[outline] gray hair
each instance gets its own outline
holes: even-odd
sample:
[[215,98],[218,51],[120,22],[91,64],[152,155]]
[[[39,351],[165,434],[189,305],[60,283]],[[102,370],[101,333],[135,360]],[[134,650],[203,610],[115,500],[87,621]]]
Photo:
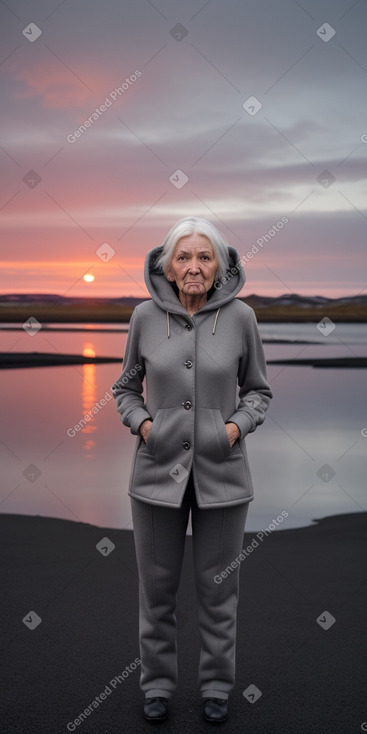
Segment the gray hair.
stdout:
[[229,253],[227,244],[218,230],[210,221],[197,217],[188,217],[178,221],[169,231],[162,243],[163,250],[156,262],[156,266],[163,271],[166,276],[170,265],[175,247],[180,238],[194,234],[199,234],[205,236],[213,246],[214,253],[218,261],[218,268],[214,279],[224,278],[229,266]]

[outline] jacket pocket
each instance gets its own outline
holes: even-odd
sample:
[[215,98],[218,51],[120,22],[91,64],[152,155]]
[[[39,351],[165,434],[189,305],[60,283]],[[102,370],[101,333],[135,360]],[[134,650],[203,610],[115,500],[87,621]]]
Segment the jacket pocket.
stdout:
[[197,453],[209,458],[216,463],[220,462],[227,458],[232,450],[228,437],[223,418],[219,409],[200,408],[197,412],[197,421],[195,441],[195,448]]
[[159,463],[171,462],[172,458],[182,449],[182,438],[180,438],[183,428],[183,421],[185,417],[182,416],[180,408],[170,408],[158,409],[154,417],[147,443],[142,443],[138,453],[147,453]]
[[159,409],[156,414],[152,422],[151,428],[147,442],[142,441],[142,447],[144,447],[149,454],[154,454],[155,447],[159,431],[161,426],[163,415],[163,410]]

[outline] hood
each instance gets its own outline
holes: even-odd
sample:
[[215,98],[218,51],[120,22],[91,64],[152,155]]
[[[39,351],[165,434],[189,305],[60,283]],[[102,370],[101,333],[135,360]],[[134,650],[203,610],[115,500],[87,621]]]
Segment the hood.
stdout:
[[[145,283],[153,301],[167,313],[167,336],[170,337],[169,314],[173,313],[187,316],[187,311],[179,300],[177,287],[169,282],[163,272],[158,269],[156,265],[157,260],[162,251],[162,245],[149,251],[146,257],[144,271]],[[213,286],[208,292],[208,299],[199,312],[210,311],[215,311],[213,330],[214,335],[219,313],[221,307],[235,298],[242,288],[245,282],[245,274],[239,254],[235,248],[229,246],[229,263],[226,282],[217,281],[217,286]]]

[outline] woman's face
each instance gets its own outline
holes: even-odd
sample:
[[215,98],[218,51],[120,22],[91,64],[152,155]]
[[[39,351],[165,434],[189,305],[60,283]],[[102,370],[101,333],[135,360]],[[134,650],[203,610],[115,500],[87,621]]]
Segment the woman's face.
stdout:
[[176,245],[167,274],[168,280],[175,281],[179,291],[186,295],[195,296],[202,296],[212,287],[218,267],[218,262],[212,245],[206,236],[199,234],[194,234],[180,238]]

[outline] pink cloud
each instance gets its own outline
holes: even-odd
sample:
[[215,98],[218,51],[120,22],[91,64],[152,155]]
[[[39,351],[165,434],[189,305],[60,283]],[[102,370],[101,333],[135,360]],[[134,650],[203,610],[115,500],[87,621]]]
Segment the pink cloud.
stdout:
[[71,71],[56,58],[52,57],[48,59],[47,64],[43,61],[18,69],[14,70],[14,75],[17,80],[22,83],[22,87],[16,92],[17,99],[30,99],[41,98],[44,107],[50,109],[69,109],[73,107],[84,107],[87,102],[93,103],[93,92],[96,96],[96,100],[105,96],[109,89],[109,83],[106,76],[91,71],[75,70]]

